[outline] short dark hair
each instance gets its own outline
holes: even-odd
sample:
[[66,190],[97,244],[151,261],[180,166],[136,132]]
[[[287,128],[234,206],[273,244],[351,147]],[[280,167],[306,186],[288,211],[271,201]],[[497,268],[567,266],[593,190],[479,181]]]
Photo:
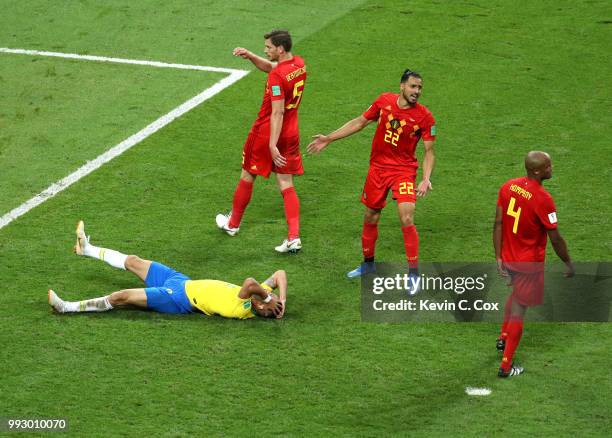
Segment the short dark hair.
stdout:
[[413,77],[418,79],[422,79],[421,75],[418,73],[409,69],[406,69],[402,75],[401,77],[401,81],[399,82],[403,83],[405,82],[410,78],[408,77]]
[[277,47],[282,45],[286,52],[291,51],[292,45],[292,40],[288,30],[274,30],[264,35],[264,39],[270,39],[273,45]]

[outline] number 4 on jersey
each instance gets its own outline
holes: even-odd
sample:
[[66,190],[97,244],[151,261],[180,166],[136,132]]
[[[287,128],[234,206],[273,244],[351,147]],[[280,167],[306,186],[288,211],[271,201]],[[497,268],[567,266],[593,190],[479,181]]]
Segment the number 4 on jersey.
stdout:
[[508,215],[514,218],[513,231],[514,234],[517,234],[519,220],[521,212],[521,207],[518,207],[515,211],[515,207],[516,199],[513,197],[511,197],[508,206],[506,213]]

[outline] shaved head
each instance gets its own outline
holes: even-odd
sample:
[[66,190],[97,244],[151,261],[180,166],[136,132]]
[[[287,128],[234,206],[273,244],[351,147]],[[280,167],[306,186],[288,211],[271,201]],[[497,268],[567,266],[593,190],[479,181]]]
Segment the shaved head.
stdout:
[[529,177],[533,179],[542,180],[549,179],[552,175],[552,170],[551,159],[548,153],[540,151],[530,151],[525,158],[525,168]]

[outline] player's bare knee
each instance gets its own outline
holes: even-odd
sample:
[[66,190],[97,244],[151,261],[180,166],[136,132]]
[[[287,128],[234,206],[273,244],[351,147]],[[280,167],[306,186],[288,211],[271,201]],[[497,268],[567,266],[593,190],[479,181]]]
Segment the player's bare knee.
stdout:
[[404,214],[400,216],[400,220],[403,227],[414,225],[413,216],[412,214]]
[[364,217],[365,222],[373,224],[374,223],[378,223],[381,214],[381,210],[376,210],[368,208],[367,207]]
[[128,303],[129,299],[129,292],[126,290],[120,290],[122,291],[117,291],[110,294],[109,299],[109,303],[113,306],[120,306],[125,305]]
[[144,260],[135,255],[128,255],[126,259],[124,264],[125,264],[126,269],[132,271],[138,269],[144,262]]
[[276,176],[277,178],[277,182],[279,189],[281,192],[285,190],[294,186],[293,179],[293,175],[281,174],[277,174]]
[[243,169],[241,171],[240,179],[250,183],[254,182],[256,175],[254,174],[252,174],[247,171]]

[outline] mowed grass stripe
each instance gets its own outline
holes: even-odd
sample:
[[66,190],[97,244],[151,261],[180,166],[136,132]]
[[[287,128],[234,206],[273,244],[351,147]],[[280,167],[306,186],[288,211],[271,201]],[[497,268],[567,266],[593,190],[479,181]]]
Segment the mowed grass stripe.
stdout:
[[[73,70],[64,75],[71,77],[71,81],[63,80],[63,89],[52,79],[54,91],[43,88],[43,83],[33,88],[20,82],[17,78],[15,87],[10,88],[12,96],[21,99],[20,105],[24,110],[16,109],[13,118],[18,121],[3,133],[6,159],[2,162],[3,172],[12,184],[5,186],[5,190],[12,189],[13,197],[3,196],[1,207],[11,206],[16,208],[0,217],[0,228],[39,204],[172,121],[245,75],[246,71],[230,70],[230,75],[217,74],[197,80],[190,78],[186,83],[192,83],[191,97],[178,106],[115,146],[111,148],[106,137],[126,124],[126,114],[131,127],[161,114],[149,115],[154,106],[167,107],[168,103],[185,96],[185,86],[167,86],[168,92],[179,91],[178,96],[165,95],[161,105],[155,103],[159,98],[152,96],[153,101],[142,102],[144,86],[134,83],[129,85],[119,82],[126,92],[117,103],[117,95],[111,93],[106,119],[102,118],[97,106],[105,101],[105,96],[95,94],[105,91],[105,87],[118,84],[113,76],[99,77],[114,70],[80,65],[77,61],[74,65],[77,74],[90,73],[98,77],[100,86],[89,77],[81,83],[80,77],[72,78]],[[58,69],[68,70],[65,65],[42,61],[46,66],[45,78],[56,78]],[[14,201],[35,193],[36,187],[52,184],[43,192],[18,207]],[[13,66],[18,65],[13,74],[23,74],[32,63],[42,59],[37,57],[27,62],[12,62]],[[114,72],[123,72],[125,81],[133,80],[126,69]],[[65,175],[85,160],[89,161],[69,175]],[[109,150],[94,159],[96,150],[102,152],[104,147]],[[52,176],[64,176],[60,181],[53,183]],[[197,89],[203,83],[209,85],[204,91]],[[83,87],[74,91],[75,82]],[[108,126],[107,131],[100,129],[100,124]],[[143,73],[147,79],[155,75],[149,73]],[[60,137],[67,134],[75,140]],[[85,137],[89,127],[91,138]],[[95,102],[91,102],[92,95],[97,97]],[[61,153],[66,154],[66,158],[62,159]],[[90,61],[78,60],[83,63]]]

